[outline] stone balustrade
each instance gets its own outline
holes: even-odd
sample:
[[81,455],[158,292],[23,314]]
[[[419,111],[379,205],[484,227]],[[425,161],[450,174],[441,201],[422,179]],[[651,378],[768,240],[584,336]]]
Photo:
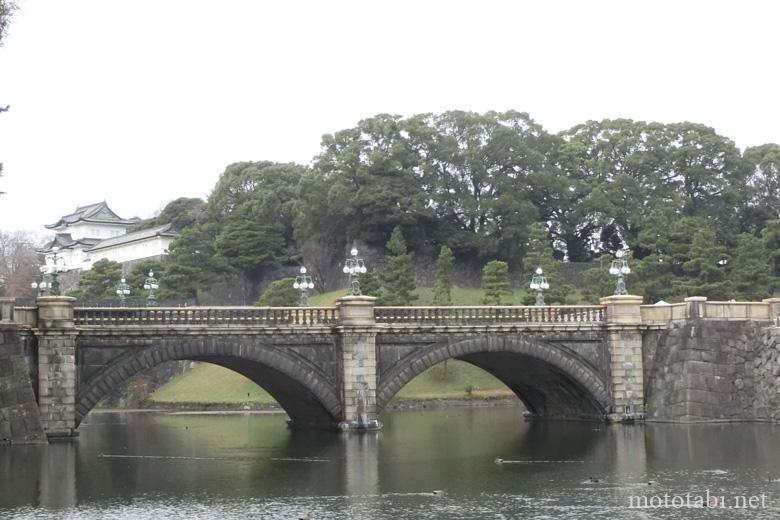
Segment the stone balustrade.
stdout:
[[604,306],[458,306],[436,307],[375,307],[375,318],[377,323],[421,325],[473,325],[523,323],[551,323],[602,322],[604,318]]
[[278,326],[282,325],[313,326],[332,325],[338,323],[338,310],[334,307],[294,307],[290,308],[274,307],[192,307],[148,307],[130,308],[76,307],[74,311],[75,324],[79,326],[146,325],[216,325],[227,326],[231,325]]
[[762,321],[777,322],[780,317],[780,299],[774,298],[766,299],[760,302],[714,301],[709,301],[704,297],[689,297],[682,303],[663,305],[644,305],[640,306],[641,320],[643,324],[660,324],[693,319],[755,321]]

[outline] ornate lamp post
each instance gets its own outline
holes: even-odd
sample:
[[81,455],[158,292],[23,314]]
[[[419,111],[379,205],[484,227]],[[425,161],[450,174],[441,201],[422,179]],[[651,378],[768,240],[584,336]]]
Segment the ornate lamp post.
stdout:
[[349,274],[350,281],[351,295],[356,296],[361,295],[359,280],[359,275],[367,272],[367,269],[362,258],[358,258],[358,250],[353,246],[350,253],[352,255],[346,259],[343,271],[345,274]]
[[157,298],[153,292],[159,288],[158,280],[154,278],[154,274],[152,270],[150,270],[146,279],[143,286],[144,289],[150,291],[146,299],[146,306],[149,307],[157,306]]
[[[43,279],[39,282],[33,281],[31,284],[32,289],[37,290],[38,295],[39,297],[45,295],[46,290],[49,286]],[[43,272],[45,268],[42,266],[41,271]]]
[[42,273],[51,275],[51,281],[48,285],[51,295],[56,296],[60,296],[60,286],[58,276],[60,273],[64,273],[68,271],[64,258],[60,255],[58,255],[59,247],[55,245],[52,249],[52,254],[46,258],[52,262],[50,264],[47,260],[47,265],[41,268]]
[[125,306],[126,298],[130,293],[130,287],[126,282],[126,278],[122,277],[117,287],[116,292],[120,299],[120,305],[124,307]]
[[545,276],[543,276],[543,271],[541,267],[537,267],[537,268],[529,286],[533,291],[536,291],[535,306],[541,306],[545,305],[543,291],[549,289],[549,284],[547,281]]
[[628,295],[625,282],[623,277],[631,272],[630,268],[626,259],[623,258],[625,252],[621,251],[617,251],[615,254],[616,259],[612,260],[609,270],[610,275],[617,276],[614,295]]
[[303,265],[300,269],[300,275],[296,277],[293,287],[300,290],[299,306],[304,307],[309,307],[308,296],[308,290],[313,289],[314,285],[311,277],[307,275],[307,270]]

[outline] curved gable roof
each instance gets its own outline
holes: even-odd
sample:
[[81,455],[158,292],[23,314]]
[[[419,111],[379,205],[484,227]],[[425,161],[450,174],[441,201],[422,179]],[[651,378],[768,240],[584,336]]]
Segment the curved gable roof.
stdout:
[[48,229],[55,229],[64,226],[72,225],[81,221],[93,223],[130,225],[138,222],[138,219],[123,219],[110,209],[105,201],[102,202],[79,207],[72,213],[61,217],[57,222],[44,226]]

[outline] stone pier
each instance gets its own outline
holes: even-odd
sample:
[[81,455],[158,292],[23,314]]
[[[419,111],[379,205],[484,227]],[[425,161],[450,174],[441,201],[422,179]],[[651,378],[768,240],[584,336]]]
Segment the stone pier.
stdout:
[[78,332],[74,325],[73,306],[74,298],[58,296],[38,297],[38,325],[36,333],[38,344],[38,388],[40,416],[43,427],[49,439],[77,436],[75,407],[76,393],[76,339]]
[[644,393],[641,316],[640,307],[643,297],[631,295],[614,295],[600,299],[601,304],[605,306],[605,315],[610,372],[610,381],[613,404],[612,410],[608,411],[607,417],[608,421],[630,421],[644,418]]
[[338,426],[343,430],[371,430],[380,429],[382,425],[378,420],[376,393],[377,388],[376,327],[374,312],[374,305],[376,298],[365,296],[349,296],[338,299],[337,305],[339,312],[338,340],[340,345],[342,368],[342,399],[343,417]]

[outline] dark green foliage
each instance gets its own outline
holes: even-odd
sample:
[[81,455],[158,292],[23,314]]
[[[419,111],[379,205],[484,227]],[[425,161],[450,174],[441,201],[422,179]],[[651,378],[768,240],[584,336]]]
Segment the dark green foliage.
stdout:
[[379,298],[378,304],[379,302],[381,305],[381,293],[382,295],[381,279],[374,269],[360,276],[360,286],[362,295],[375,297]]
[[157,260],[144,260],[134,265],[130,272],[126,276],[126,282],[129,286],[131,292],[128,298],[142,298],[147,296],[149,293],[142,288],[151,270],[154,274],[154,278],[158,279],[158,283],[162,288],[162,280],[166,279],[165,268],[165,264]]
[[[615,277],[610,275],[608,271],[610,265],[613,258],[611,255],[604,255],[598,259],[599,266],[586,270],[583,275],[584,286],[583,293],[583,297],[588,303],[595,304],[599,304],[599,299],[614,294],[615,284]],[[635,293],[629,285],[629,293],[633,294]]]
[[773,259],[766,247],[765,241],[760,238],[748,233],[738,235],[737,246],[729,263],[729,276],[732,282],[734,291],[731,296],[738,300],[746,300],[755,301],[771,297],[774,291],[776,280],[773,271]]
[[450,248],[446,245],[441,247],[437,261],[436,272],[436,278],[433,296],[433,304],[439,306],[446,306],[452,304],[451,287],[451,282],[450,277],[455,258]]
[[169,248],[169,255],[165,263],[165,273],[160,278],[160,298],[197,298],[199,289],[207,289],[230,269],[222,258],[217,256],[212,241],[202,232],[196,228],[187,228],[178,235]]
[[482,303],[486,305],[502,305],[502,296],[510,296],[512,292],[509,281],[508,270],[508,263],[501,261],[495,260],[487,263],[483,269],[482,282],[482,288],[484,292]]
[[82,275],[75,290],[71,291],[70,295],[82,300],[113,299],[117,298],[116,290],[122,276],[122,268],[119,263],[105,259],[101,259],[93,264],[91,270]]
[[677,293],[689,296],[704,296],[711,300],[725,300],[731,293],[730,282],[724,266],[719,265],[719,261],[727,260],[725,247],[717,245],[714,231],[707,228],[696,230],[689,252],[687,261],[682,264],[682,269],[686,276],[675,281],[674,288]]
[[381,305],[396,306],[410,305],[418,296],[412,293],[416,287],[413,272],[413,253],[408,253],[406,244],[400,226],[396,226],[393,230],[390,239],[386,245],[390,253],[385,271],[382,275]]
[[[550,288],[544,292],[545,303],[550,304],[556,303],[561,304],[567,304],[567,295],[573,293],[574,289],[571,285],[563,283],[560,271],[560,262],[554,258],[554,251],[551,245],[550,237],[544,224],[539,221],[530,226],[530,234],[525,249],[526,253],[523,259],[523,282],[525,289],[529,285],[537,268],[541,267],[546,280],[550,284]],[[523,303],[529,305],[535,302],[535,293],[529,289],[523,299]]]
[[133,230],[141,230],[171,223],[174,230],[180,231],[186,228],[196,226],[201,219],[207,204],[201,198],[190,198],[182,197],[169,202],[158,216],[153,218],[142,221],[134,226]]
[[297,306],[300,298],[300,291],[294,288],[295,279],[290,277],[277,280],[271,283],[261,296],[256,305],[262,306],[279,307],[292,307]]

